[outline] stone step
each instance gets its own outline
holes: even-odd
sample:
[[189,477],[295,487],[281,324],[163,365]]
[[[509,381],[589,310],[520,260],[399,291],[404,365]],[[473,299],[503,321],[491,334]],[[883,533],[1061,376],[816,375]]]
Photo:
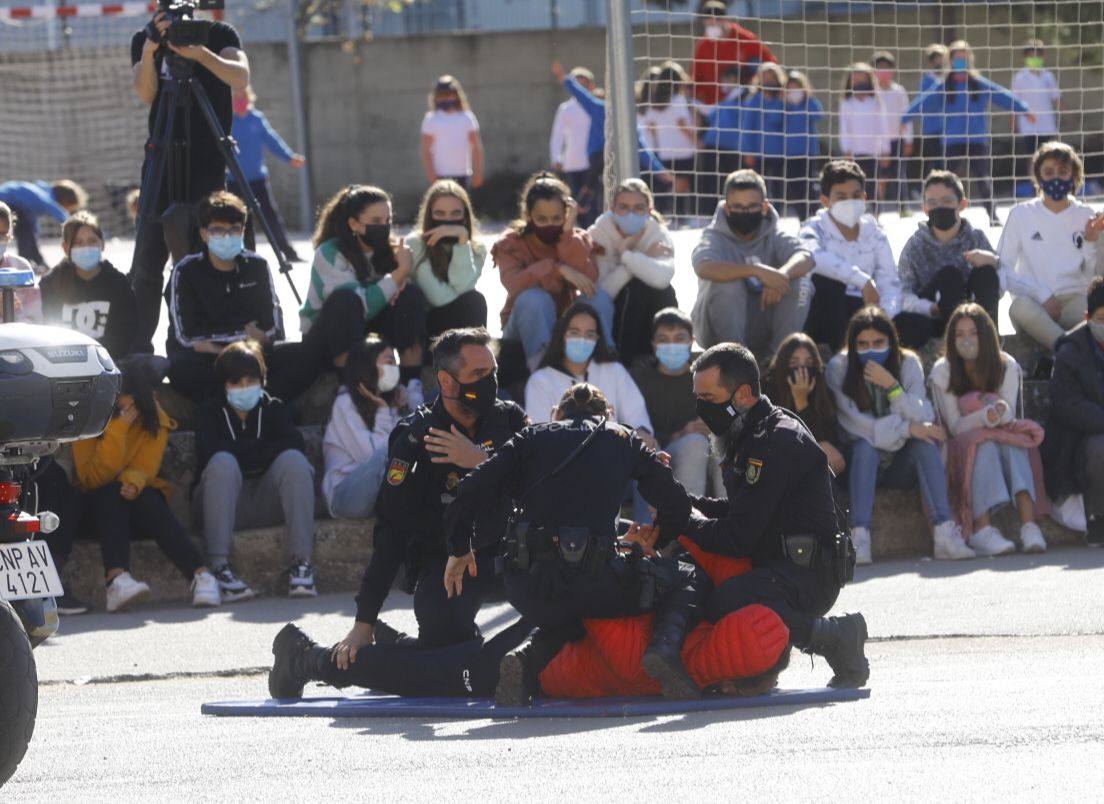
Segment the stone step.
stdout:
[[[323,592],[354,591],[359,587],[361,577],[371,555],[374,520],[321,520],[316,523],[313,563],[317,587]],[[237,532],[231,554],[231,561],[236,570],[258,594],[281,596],[286,594],[287,585],[286,572],[287,550],[282,526]],[[190,581],[185,581],[153,541],[143,540],[131,544],[131,573],[137,579],[148,583],[151,588],[150,601],[185,601],[190,599]],[[86,602],[102,609],[104,603],[103,567],[98,543],[80,540],[75,547],[63,579],[64,587]],[[197,537],[196,544],[203,551],[203,543]]]

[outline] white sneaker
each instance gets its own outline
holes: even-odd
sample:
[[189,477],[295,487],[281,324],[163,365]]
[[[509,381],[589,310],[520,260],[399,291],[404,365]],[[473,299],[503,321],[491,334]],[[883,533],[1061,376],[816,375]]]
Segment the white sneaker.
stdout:
[[139,600],[143,599],[149,595],[150,589],[146,583],[134,579],[129,572],[124,571],[115,577],[106,588],[106,609],[108,613],[118,611]]
[[871,534],[869,528],[859,526],[851,528],[851,538],[856,554],[856,565],[868,565],[872,564],[871,544]]
[[959,560],[975,558],[976,554],[965,542],[960,528],[956,522],[949,520],[935,526],[933,531],[934,557],[941,560]]
[[996,556],[1014,553],[1016,548],[1014,543],[1004,538],[996,528],[990,525],[979,530],[969,537],[968,544],[979,556]]
[[192,603],[193,607],[216,607],[221,605],[221,597],[218,580],[209,571],[204,571],[195,575],[191,586],[193,596]]
[[1046,551],[1047,545],[1044,537],[1037,523],[1033,522],[1029,522],[1022,525],[1020,531],[1020,539],[1024,553],[1042,553]]

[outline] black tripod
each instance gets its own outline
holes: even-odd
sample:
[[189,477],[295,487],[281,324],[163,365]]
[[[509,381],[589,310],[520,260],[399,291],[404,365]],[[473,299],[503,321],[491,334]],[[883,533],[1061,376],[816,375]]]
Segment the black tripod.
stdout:
[[[194,76],[194,65],[186,59],[170,53],[165,56],[171,78],[165,85],[159,98],[152,132],[147,148],[149,155],[141,186],[137,228],[140,238],[146,231],[142,225],[147,215],[156,215],[156,208],[166,171],[172,156],[172,182],[168,190],[169,205],[161,218],[174,262],[182,258],[190,246],[190,233],[193,223],[190,213],[183,222],[178,215],[173,215],[177,203],[190,197],[188,185],[191,173],[190,129],[193,97],[197,101],[219,151],[236,182],[253,219],[259,222],[270,244],[277,243],[269,222],[263,214],[236,157],[232,138],[223,130],[204,87]],[[286,278],[298,305],[303,303],[290,274],[293,267],[280,249],[273,247],[280,270]],[[185,138],[182,142],[173,142],[174,124],[183,109]],[[178,187],[178,179],[182,177],[185,187]]]

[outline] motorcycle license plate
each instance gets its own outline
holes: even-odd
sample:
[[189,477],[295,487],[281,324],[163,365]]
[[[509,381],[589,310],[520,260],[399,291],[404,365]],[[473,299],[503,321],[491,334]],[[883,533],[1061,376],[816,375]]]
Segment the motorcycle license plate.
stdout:
[[0,544],[0,598],[8,601],[61,596],[63,592],[62,584],[47,544],[41,541]]

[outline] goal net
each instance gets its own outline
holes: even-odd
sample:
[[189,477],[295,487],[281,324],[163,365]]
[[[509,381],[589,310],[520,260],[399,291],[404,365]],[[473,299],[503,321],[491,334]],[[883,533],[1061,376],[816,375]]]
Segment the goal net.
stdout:
[[1069,143],[1084,156],[1087,178],[1084,195],[1101,196],[1104,154],[1104,3],[1073,0],[981,2],[819,2],[794,0],[661,2],[633,3],[632,49],[637,81],[637,124],[675,181],[672,185],[651,176],[661,210],[684,223],[698,223],[713,214],[725,175],[740,167],[753,167],[767,179],[769,196],[780,213],[803,218],[819,206],[818,173],[827,158],[855,158],[867,174],[870,203],[880,214],[909,214],[918,209],[922,177],[937,166],[952,169],[965,180],[972,203],[996,211],[1034,192],[1029,179],[1029,155],[1038,144],[1056,138]]

